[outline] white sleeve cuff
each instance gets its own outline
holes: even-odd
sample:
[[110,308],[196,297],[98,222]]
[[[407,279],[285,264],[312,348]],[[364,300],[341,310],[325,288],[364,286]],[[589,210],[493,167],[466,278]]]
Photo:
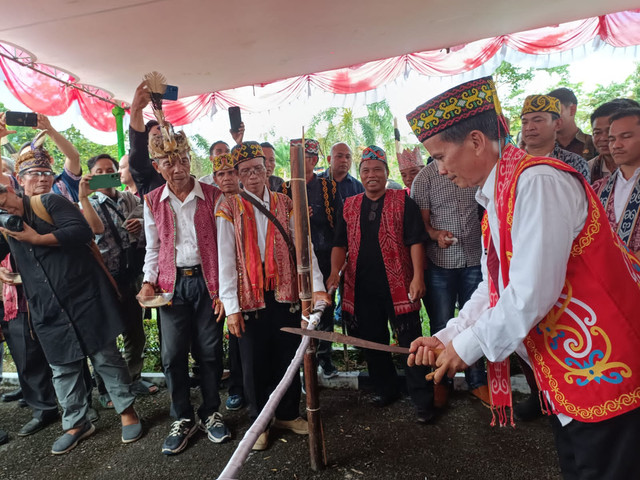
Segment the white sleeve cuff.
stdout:
[[467,328],[458,335],[452,340],[452,344],[459,357],[469,366],[473,364],[483,356],[483,353],[481,345],[478,339],[471,328]]
[[220,297],[220,301],[221,301],[225,309],[225,315],[228,316],[235,313],[240,313],[241,311],[237,297]]

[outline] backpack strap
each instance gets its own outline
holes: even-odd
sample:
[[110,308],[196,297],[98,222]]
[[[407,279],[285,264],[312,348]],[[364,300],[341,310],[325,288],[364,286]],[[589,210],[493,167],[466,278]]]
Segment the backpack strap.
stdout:
[[[35,215],[39,217],[42,220],[53,226],[55,226],[54,222],[51,216],[44,206],[42,200],[41,195],[35,195],[30,197],[29,198],[31,207]],[[93,238],[88,244],[90,250],[92,255],[106,275],[119,297],[120,295],[119,289],[113,277],[106,266],[98,247]]]

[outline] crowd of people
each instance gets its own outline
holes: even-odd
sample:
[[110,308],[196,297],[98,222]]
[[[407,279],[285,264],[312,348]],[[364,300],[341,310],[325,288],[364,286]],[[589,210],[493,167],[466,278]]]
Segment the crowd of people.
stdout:
[[[452,375],[463,370],[471,393],[497,414],[501,424],[510,422],[509,355],[516,352],[533,393],[514,408],[517,419],[528,420],[550,412],[564,478],[635,478],[639,471],[632,454],[640,443],[640,366],[633,350],[640,347],[640,329],[634,316],[640,302],[640,105],[632,99],[613,99],[597,107],[591,116],[592,136],[581,131],[575,123],[577,99],[566,87],[527,97],[521,111],[522,130],[514,146],[490,76],[455,87],[418,107],[406,119],[431,156],[425,164],[418,148],[390,153],[372,144],[357,154],[358,181],[351,173],[355,147],[340,142],[330,147],[327,170],[315,173],[321,154],[318,141],[294,139],[304,152],[312,250],[313,300],[328,303],[317,328],[332,332],[337,309],[349,335],[380,343],[411,347],[404,374],[418,424],[429,424],[446,403]],[[244,141],[244,125],[232,132],[233,148],[221,140],[210,145],[211,174],[198,179],[192,175],[189,139],[166,122],[143,81],[131,101],[130,150],[119,162],[105,153],[89,159],[84,177],[77,150],[39,114],[38,126],[66,157],[62,174],[53,174],[51,154],[37,141],[24,145],[14,162],[7,158],[0,182],[0,209],[20,219],[21,229],[0,218],[4,319],[0,323],[18,372],[21,392],[5,395],[22,396],[34,416],[17,434],[26,437],[58,421],[61,407],[63,435],[53,443],[52,454],[65,454],[94,432],[93,384],[97,385],[101,405],[121,415],[123,443],[136,442],[144,432],[134,406],[135,396],[156,393],[157,387],[141,379],[145,340],[142,300],[170,292],[170,303],[157,308],[162,367],[171,401],[172,422],[161,450],[166,455],[180,454],[199,428],[216,444],[232,438],[221,411],[224,324],[230,333],[227,410],[248,409],[249,418],[255,420],[292,359],[300,339],[279,329],[300,326],[302,315],[298,293],[290,183],[274,175],[275,149],[269,142]],[[307,421],[300,415],[301,383],[296,376],[253,449],[266,450],[278,428],[308,435]],[[374,389],[373,406],[383,408],[401,397],[401,386],[390,352],[363,350]],[[329,342],[318,343],[319,372],[327,378],[337,375]],[[91,187],[94,176],[119,172],[125,189]],[[404,187],[389,184],[389,163],[397,159]],[[427,308],[431,337],[422,337],[421,304]],[[195,381],[203,399],[196,411],[190,400],[190,388]],[[143,111],[150,102],[158,120],[144,122]],[[0,113],[0,137],[10,134]],[[120,333],[125,343],[122,353],[115,344]],[[431,367],[436,367],[434,381],[426,380]]]

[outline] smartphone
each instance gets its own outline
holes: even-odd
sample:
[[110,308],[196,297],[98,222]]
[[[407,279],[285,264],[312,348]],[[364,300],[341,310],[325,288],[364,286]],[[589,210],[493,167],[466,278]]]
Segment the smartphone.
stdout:
[[7,126],[23,126],[36,127],[38,123],[37,113],[29,112],[21,112],[7,111],[5,117]]
[[176,86],[170,85],[166,85],[166,89],[164,95],[163,93],[162,99],[167,100],[172,100],[174,101],[178,99],[178,87]]
[[232,132],[238,132],[242,121],[241,116],[240,107],[235,106],[233,107],[229,107],[228,111],[229,113],[230,124]]
[[116,172],[117,173],[112,173],[93,176],[89,181],[89,188],[93,190],[109,188],[116,187],[120,187],[121,183],[120,174]]

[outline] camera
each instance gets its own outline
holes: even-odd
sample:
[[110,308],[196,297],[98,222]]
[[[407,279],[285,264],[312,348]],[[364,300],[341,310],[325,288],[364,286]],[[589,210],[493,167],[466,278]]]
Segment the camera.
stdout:
[[20,216],[7,213],[8,212],[0,211],[0,227],[1,227],[14,232],[19,232],[24,230],[23,220]]

